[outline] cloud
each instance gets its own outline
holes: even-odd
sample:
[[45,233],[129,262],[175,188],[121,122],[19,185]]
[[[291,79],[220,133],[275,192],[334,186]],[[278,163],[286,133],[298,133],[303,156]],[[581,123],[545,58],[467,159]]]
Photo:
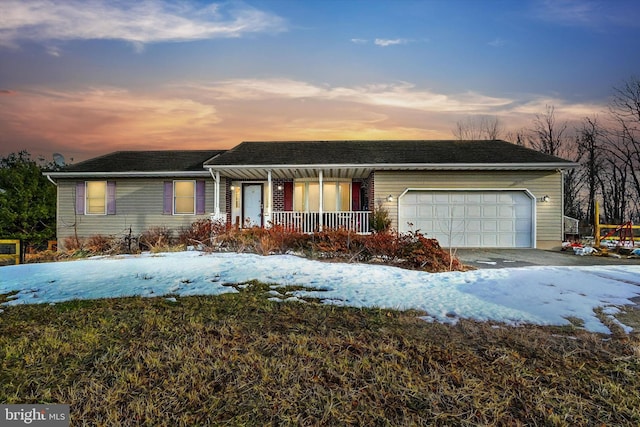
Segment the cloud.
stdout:
[[503,39],[499,38],[495,38],[495,39],[487,43],[491,46],[497,48],[505,46],[507,43],[507,41]]
[[368,42],[368,40],[366,39],[356,38],[352,38],[350,41],[355,44],[367,44]]
[[386,39],[376,38],[374,42],[375,45],[383,47],[386,47],[394,45],[406,44],[410,42],[412,40],[400,38],[394,39]]
[[349,87],[318,85],[307,82],[289,79],[233,79],[205,84],[187,85],[194,93],[205,93],[209,96],[218,100],[240,100],[251,101],[273,99],[313,99],[327,101],[349,102],[361,104],[427,111],[448,112],[470,112],[508,105],[513,101],[511,99],[486,96],[473,92],[446,95],[416,88],[413,84],[402,82],[387,84],[373,84]]
[[248,33],[278,32],[286,30],[286,22],[278,16],[240,3],[225,3],[203,6],[199,3],[185,2],[173,2],[166,0],[148,0],[129,2],[102,0],[1,0],[0,5],[0,45],[16,47],[23,40],[40,42],[72,40],[92,40],[99,39],[122,40],[135,44],[139,50],[143,44],[158,42],[177,42],[219,38],[240,37]]
[[[606,107],[596,104],[574,104],[560,98],[533,94],[515,94],[507,98],[469,91],[460,93],[440,93],[405,82],[344,86],[323,84],[283,78],[267,79],[235,79],[206,82],[183,82],[156,88],[153,93],[137,92],[115,87],[84,88],[64,91],[46,88],[35,91],[21,91],[18,96],[5,96],[0,104],[0,153],[23,149],[50,157],[52,152],[59,152],[78,161],[111,151],[145,149],[206,149],[229,148],[244,140],[353,139],[450,139],[456,122],[472,115],[489,115],[499,117],[507,131],[530,127],[535,115],[543,113],[548,105],[554,105],[559,120],[577,120],[603,111]],[[12,90],[0,88],[0,96],[15,94]]]
[[168,96],[137,94],[120,88],[90,88],[85,90],[64,92],[54,90],[26,91],[15,97],[7,98],[0,106],[0,145],[15,144],[20,141],[30,142],[35,150],[45,149],[74,154],[83,151],[98,151],[108,149],[126,149],[133,146],[164,148],[180,147],[187,148],[191,145],[211,140],[210,133],[220,121],[215,107],[187,99]]
[[602,31],[611,26],[636,27],[640,27],[640,22],[637,18],[638,10],[637,2],[633,1],[583,0],[536,0],[532,5],[531,16],[544,21],[566,26],[584,27]]

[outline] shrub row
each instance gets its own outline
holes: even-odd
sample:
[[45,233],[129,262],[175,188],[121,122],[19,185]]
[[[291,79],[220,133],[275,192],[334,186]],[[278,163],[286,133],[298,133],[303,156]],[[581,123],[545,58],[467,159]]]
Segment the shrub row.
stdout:
[[437,240],[429,238],[418,231],[403,233],[387,231],[365,235],[361,235],[345,229],[333,229],[307,234],[277,226],[266,228],[257,227],[246,229],[232,228],[214,224],[209,246],[210,250],[257,253],[263,255],[293,253],[316,259],[332,259],[351,262],[377,262],[409,268],[435,272],[440,271],[460,270],[463,266],[455,257],[441,248]]
[[[103,254],[138,253],[142,251],[158,252],[176,250],[183,250],[189,245],[205,251],[220,252],[254,253],[264,255],[292,253],[314,259],[337,260],[351,262],[383,263],[408,268],[436,272],[462,269],[462,264],[453,256],[441,248],[437,240],[429,238],[418,231],[403,233],[383,231],[366,235],[360,235],[345,229],[333,229],[307,234],[277,226],[269,228],[256,227],[243,229],[232,227],[222,222],[212,222],[206,218],[174,232],[166,227],[153,227],[136,236],[131,233],[118,237],[113,236],[95,235],[85,239],[71,237],[64,240],[65,252],[59,253],[56,258],[74,257]],[[31,262],[44,261],[32,258]]]

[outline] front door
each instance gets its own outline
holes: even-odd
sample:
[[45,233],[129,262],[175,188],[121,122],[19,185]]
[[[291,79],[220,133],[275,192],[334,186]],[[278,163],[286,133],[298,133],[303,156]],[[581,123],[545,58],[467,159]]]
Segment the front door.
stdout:
[[243,226],[247,227],[256,226],[262,226],[263,224],[262,220],[263,208],[263,184],[243,184],[243,191],[242,216]]

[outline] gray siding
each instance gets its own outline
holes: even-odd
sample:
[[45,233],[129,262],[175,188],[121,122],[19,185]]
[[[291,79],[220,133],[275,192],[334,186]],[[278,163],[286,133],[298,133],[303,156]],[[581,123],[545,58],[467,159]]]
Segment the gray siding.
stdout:
[[[374,199],[375,207],[381,203],[389,211],[393,228],[398,229],[398,196],[408,188],[439,189],[527,189],[538,199],[546,195],[552,199],[547,203],[536,202],[536,248],[551,248],[559,246],[562,240],[562,173],[554,171],[475,171],[423,172],[401,171],[394,172],[376,171],[374,182]],[[385,201],[388,195],[392,195],[395,199],[391,202]]]
[[[107,179],[116,182],[116,215],[75,215],[75,199],[76,183],[83,179],[65,180],[59,180],[57,190],[57,237],[60,248],[64,248],[64,238],[72,237],[77,233],[78,237],[85,238],[93,235],[122,236],[128,233],[130,227],[134,235],[152,227],[167,227],[173,230],[178,230],[182,227],[187,226],[199,219],[208,217],[214,210],[213,202],[214,196],[214,183],[211,178],[180,178],[184,179],[205,179],[205,215],[169,215],[163,214],[163,203],[164,181],[171,181],[171,178],[135,178]],[[224,180],[221,186],[221,212],[225,210],[224,195],[226,191]]]

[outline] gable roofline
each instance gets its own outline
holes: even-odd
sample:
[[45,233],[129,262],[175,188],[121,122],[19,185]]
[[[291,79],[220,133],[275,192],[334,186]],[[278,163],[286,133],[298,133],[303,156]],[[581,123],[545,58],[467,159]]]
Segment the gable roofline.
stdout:
[[479,167],[483,169],[488,165],[520,168],[526,165],[537,168],[544,167],[552,169],[575,167],[573,162],[500,140],[459,141],[455,140],[348,140],[344,141],[282,141],[244,142],[204,163],[204,167],[209,169],[248,168],[308,168],[331,167],[403,168],[407,167],[418,168],[461,168]]
[[129,176],[133,177],[156,176],[204,176],[208,173],[203,167],[204,163],[224,152],[224,150],[152,150],[148,151],[118,151],[92,158],[76,164],[69,165],[61,170],[47,173],[47,176],[59,178],[88,177],[106,177]]

